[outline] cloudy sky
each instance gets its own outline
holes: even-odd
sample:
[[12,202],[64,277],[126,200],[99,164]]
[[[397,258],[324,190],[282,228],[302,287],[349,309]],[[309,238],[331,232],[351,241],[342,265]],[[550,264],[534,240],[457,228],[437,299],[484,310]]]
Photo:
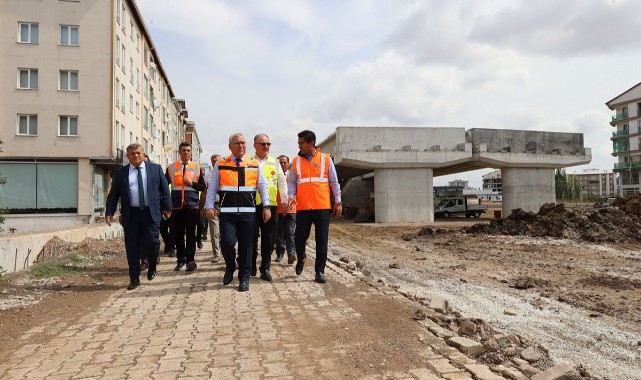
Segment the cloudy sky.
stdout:
[[[272,154],[296,154],[297,131],[312,129],[321,142],[339,126],[401,126],[517,129],[584,133],[585,145],[592,148],[593,162],[585,167],[568,168],[569,172],[592,168],[612,171],[613,165],[610,118],[613,113],[603,104],[641,81],[641,1],[637,0],[314,0],[136,0],[177,97],[185,99],[207,157],[212,153],[228,154],[227,137],[238,130],[250,138],[261,131],[271,135]],[[481,177],[487,170],[435,178],[434,185],[444,185],[455,177],[469,180],[471,185],[480,187]]]

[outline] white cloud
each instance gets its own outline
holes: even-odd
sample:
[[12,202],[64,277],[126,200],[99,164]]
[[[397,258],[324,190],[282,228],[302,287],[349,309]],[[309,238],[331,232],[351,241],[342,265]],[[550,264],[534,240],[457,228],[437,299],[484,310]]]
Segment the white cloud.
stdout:
[[604,103],[641,80],[641,45],[638,34],[641,29],[641,4],[638,0],[490,1],[461,1],[412,0],[400,1],[358,0],[296,1],[292,0],[137,0],[177,97],[186,99],[191,119],[195,121],[207,152],[227,153],[227,136],[240,130],[250,137],[264,131],[272,137],[273,153],[296,154],[296,133],[303,129],[313,129],[321,141],[341,125],[375,125],[520,129],[584,133],[587,148],[592,146],[595,159],[591,166],[611,169],[615,160],[611,155],[609,113]]

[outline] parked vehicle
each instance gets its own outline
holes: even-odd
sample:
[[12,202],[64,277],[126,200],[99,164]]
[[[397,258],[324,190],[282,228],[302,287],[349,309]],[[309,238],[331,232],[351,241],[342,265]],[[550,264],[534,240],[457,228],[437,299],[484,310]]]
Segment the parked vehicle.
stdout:
[[468,203],[468,199],[462,196],[461,197],[449,198],[444,198],[435,208],[435,218],[447,218],[453,215],[463,214],[468,218],[472,217],[477,218],[487,211],[487,205],[474,204]]

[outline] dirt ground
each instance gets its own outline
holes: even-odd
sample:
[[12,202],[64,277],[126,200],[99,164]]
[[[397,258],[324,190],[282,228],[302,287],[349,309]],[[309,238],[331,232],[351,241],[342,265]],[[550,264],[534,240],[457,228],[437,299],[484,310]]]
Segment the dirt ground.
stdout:
[[[638,248],[641,241],[641,220],[636,212],[619,207],[572,209],[559,205],[545,205],[538,214],[516,211],[503,220],[453,218],[428,225],[394,225],[360,224],[347,220],[333,221],[330,231],[330,259],[353,264],[355,268],[369,278],[395,289],[409,289],[417,298],[441,296],[449,301],[451,309],[438,323],[453,330],[460,330],[471,321],[492,331],[513,335],[544,354],[546,360],[571,363],[581,367],[584,378],[617,379],[641,379],[641,253]],[[4,276],[0,282],[0,346],[9,347],[22,332],[48,319],[64,316],[72,321],[126,285],[127,274],[122,242],[92,240],[68,249],[99,255],[103,260],[75,275],[43,281],[30,276],[28,271]],[[509,360],[510,353],[499,351],[480,359],[492,366]],[[396,320],[396,310],[377,310],[390,321]],[[467,334],[486,342],[483,334]],[[364,342],[377,338],[362,336]],[[6,350],[0,350],[1,361]]]

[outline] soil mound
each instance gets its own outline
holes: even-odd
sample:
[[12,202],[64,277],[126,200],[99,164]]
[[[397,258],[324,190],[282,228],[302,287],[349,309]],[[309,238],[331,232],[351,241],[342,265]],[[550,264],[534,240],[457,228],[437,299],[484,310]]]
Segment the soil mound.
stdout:
[[631,242],[637,242],[641,240],[641,195],[636,194],[625,199],[619,198],[613,202],[612,207],[603,207],[567,208],[563,203],[557,204],[545,204],[540,208],[538,213],[528,212],[521,209],[514,209],[508,217],[504,219],[493,220],[489,224],[476,224],[465,229],[466,233],[475,234],[516,235],[539,237],[545,237],[564,238],[590,242],[626,243]]

